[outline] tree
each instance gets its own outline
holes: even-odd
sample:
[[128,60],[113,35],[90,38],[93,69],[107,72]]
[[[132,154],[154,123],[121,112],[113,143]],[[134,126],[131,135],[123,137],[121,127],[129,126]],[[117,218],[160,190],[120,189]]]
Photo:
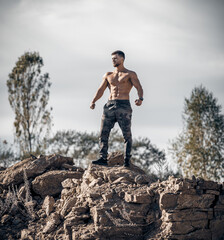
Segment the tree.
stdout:
[[49,139],[48,144],[48,152],[51,153],[55,153],[64,155],[69,156],[75,159],[76,160],[85,160],[85,158],[90,159],[92,158],[88,156],[95,154],[97,149],[98,142],[98,138],[97,134],[92,132],[93,133],[80,132],[73,130],[60,130],[62,131],[57,131],[55,135],[53,137]]
[[0,167],[7,167],[19,160],[14,156],[14,154],[11,146],[9,146],[8,142],[5,140],[1,140],[0,138]]
[[221,106],[217,104],[217,99],[213,97],[213,94],[201,86],[193,89],[190,99],[185,99],[183,118],[184,125],[183,130],[177,138],[171,143],[171,151],[181,168],[185,176],[190,177],[193,175],[207,179],[219,181],[224,178],[224,117],[221,113]]
[[47,73],[41,75],[41,69],[43,66],[43,60],[37,52],[25,52],[25,54],[20,57],[12,71],[9,75],[7,82],[9,97],[8,95],[9,102],[15,114],[14,126],[15,132],[15,140],[19,145],[20,155],[25,156],[32,153],[37,153],[43,151],[45,147],[45,137],[49,134],[51,121],[50,111],[47,107],[49,98],[49,89],[51,85],[49,81],[49,74]]
[[162,173],[160,170],[167,166],[166,155],[165,157],[165,152],[158,149],[155,145],[151,144],[151,141],[146,137],[143,138],[133,139],[132,154],[132,158],[135,163],[139,166],[141,167],[149,174],[161,175],[162,177]]
[[[80,132],[72,130],[68,130],[66,131],[58,131],[49,141],[49,153],[52,152],[69,156],[74,158],[78,165],[85,167],[87,166],[88,161],[98,158],[99,146],[98,144],[99,140],[99,134],[94,132],[90,133],[84,132]],[[132,154],[132,161],[140,167],[142,167],[147,173],[152,174],[152,172],[156,173],[161,175],[160,169],[166,166],[166,162],[165,153],[161,151],[155,146],[153,146],[148,138],[141,138],[135,139],[134,137],[133,141]],[[109,151],[112,152],[119,151],[123,152],[124,146],[124,140],[121,134],[116,129],[111,131],[109,142]]]

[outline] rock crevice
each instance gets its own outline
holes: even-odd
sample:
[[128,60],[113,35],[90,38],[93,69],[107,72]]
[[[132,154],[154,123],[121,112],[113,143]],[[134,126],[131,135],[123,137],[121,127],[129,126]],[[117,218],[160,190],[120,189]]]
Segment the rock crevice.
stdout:
[[19,205],[2,213],[1,218],[0,238],[7,239],[33,239],[102,240],[106,239],[151,240],[160,239],[193,240],[220,240],[224,239],[224,185],[214,182],[201,179],[183,179],[171,177],[167,180],[162,182],[151,182],[150,178],[139,168],[133,165],[129,168],[122,167],[123,156],[119,154],[112,154],[109,160],[109,167],[90,165],[85,171],[73,165],[72,159],[56,155],[34,159],[25,160],[10,168],[1,171],[0,183],[2,187],[0,193],[2,205],[6,204],[8,189],[12,184],[17,186],[18,191],[24,196],[26,195],[26,188],[24,184],[23,169],[25,169],[31,188],[34,218],[20,214]]

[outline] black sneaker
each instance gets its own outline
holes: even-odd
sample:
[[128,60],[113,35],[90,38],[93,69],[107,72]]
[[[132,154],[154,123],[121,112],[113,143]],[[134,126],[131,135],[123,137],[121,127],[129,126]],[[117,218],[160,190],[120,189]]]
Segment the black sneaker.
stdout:
[[92,164],[101,165],[107,166],[108,164],[107,159],[101,158],[100,159],[93,161],[92,160]]
[[130,167],[130,160],[129,159],[125,159],[124,164],[123,166],[126,167]]

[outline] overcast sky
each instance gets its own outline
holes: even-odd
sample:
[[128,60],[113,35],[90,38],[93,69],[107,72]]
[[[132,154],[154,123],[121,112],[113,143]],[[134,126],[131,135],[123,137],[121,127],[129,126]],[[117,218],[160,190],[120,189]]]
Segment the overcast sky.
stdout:
[[48,72],[52,83],[50,91],[50,100],[49,105],[53,107],[52,115],[54,124],[53,131],[65,129],[72,129],[91,132],[99,130],[103,106],[107,100],[109,92],[105,92],[103,97],[97,102],[95,111],[88,108],[105,72],[113,70],[111,59],[111,53],[115,50],[122,50],[126,53],[125,67],[136,72],[144,90],[144,101],[141,107],[134,106],[134,101],[137,97],[137,90],[132,88],[131,99],[133,110],[133,121],[132,125],[133,137],[144,136],[150,138],[152,143],[162,149],[166,149],[168,145],[168,140],[176,137],[182,128],[182,115],[185,97],[189,97],[193,88],[202,84],[213,93],[223,107],[224,97],[224,0],[219,0],[114,0],[60,0],[0,0],[0,107],[0,139],[13,140],[13,125],[14,115],[8,101],[6,82],[8,75],[21,55],[26,51],[38,51],[44,61],[44,67],[42,73]]

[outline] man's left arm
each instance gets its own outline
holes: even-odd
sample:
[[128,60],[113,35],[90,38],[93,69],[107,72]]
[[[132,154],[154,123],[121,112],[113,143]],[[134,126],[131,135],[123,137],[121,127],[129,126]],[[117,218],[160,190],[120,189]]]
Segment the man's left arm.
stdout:
[[139,98],[140,99],[136,99],[135,102],[136,105],[139,106],[142,104],[143,98],[143,89],[139,80],[136,73],[134,72],[132,72],[131,75],[131,81],[133,85],[137,90],[137,91]]

